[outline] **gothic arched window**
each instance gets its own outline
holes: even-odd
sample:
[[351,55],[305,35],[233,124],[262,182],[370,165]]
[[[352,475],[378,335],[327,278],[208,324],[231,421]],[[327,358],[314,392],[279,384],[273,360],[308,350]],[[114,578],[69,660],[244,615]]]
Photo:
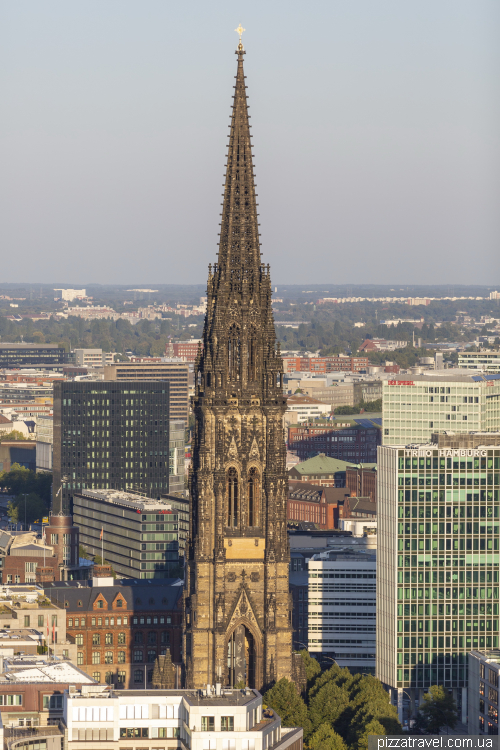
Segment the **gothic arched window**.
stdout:
[[253,327],[250,331],[248,342],[248,380],[253,382],[256,378],[257,368],[257,349],[256,332]]
[[232,325],[229,330],[228,345],[228,379],[231,381],[236,381],[240,379],[240,333],[238,328],[236,325]]
[[235,468],[229,468],[227,475],[227,523],[228,527],[236,528],[238,524],[238,476]]
[[258,525],[258,514],[259,492],[259,474],[256,468],[251,468],[249,472],[247,483],[248,518],[248,526],[253,527]]

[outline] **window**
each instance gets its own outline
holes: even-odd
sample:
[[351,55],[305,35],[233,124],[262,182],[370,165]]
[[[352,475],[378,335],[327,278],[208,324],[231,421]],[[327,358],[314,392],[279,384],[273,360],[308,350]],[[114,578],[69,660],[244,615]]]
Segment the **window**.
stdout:
[[95,682],[100,683],[100,678],[101,680],[100,673],[101,672],[93,672],[92,676]]
[[80,599],[77,603],[77,605],[80,609],[83,605],[83,604],[81,600]]
[[63,649],[63,658],[65,659],[69,659],[69,650],[67,649]]
[[[77,646],[83,646],[83,634],[76,634],[75,638],[75,642]],[[98,644],[93,644],[96,645],[100,645]]]
[[248,477],[247,487],[248,507],[248,526],[258,526],[258,513],[259,491],[259,475],[256,468],[251,468]]
[[[144,678],[144,674],[142,670],[134,670],[134,683],[142,683]],[[142,658],[142,653],[141,656]]]
[[170,635],[169,631],[162,631],[161,634],[161,644],[166,645],[170,645]]
[[[99,608],[104,608],[104,605],[103,600],[98,600],[96,604],[96,607]],[[80,603],[79,606],[81,606]]]
[[156,632],[154,631],[149,631],[148,634],[148,644],[156,644],[157,638]]
[[100,634],[98,633],[94,633],[92,637],[92,645],[100,645],[101,641]]
[[113,684],[113,672],[109,671],[105,673],[105,680],[106,684],[111,685]]
[[113,634],[111,633],[106,633],[105,636],[105,645],[113,645]]
[[143,642],[143,635],[142,631],[138,631],[134,633],[134,643],[138,644],[142,644]]
[[92,664],[100,664],[100,656],[101,658],[100,652],[92,652]]
[[143,654],[142,650],[134,650],[133,655],[133,661],[136,663],[141,663],[143,660]]
[[113,662],[113,652],[111,651],[106,651],[105,654],[105,664],[112,664]]
[[120,608],[124,607],[123,606],[123,600],[120,598],[119,597],[116,601],[116,606]]
[[117,634],[117,641],[118,645],[124,645],[126,641],[125,633],[123,632]]
[[[39,616],[38,619],[38,627],[43,626],[43,616]],[[68,620],[68,627],[73,627],[73,620],[74,619],[70,618]],[[41,619],[41,623],[40,621]]]
[[213,716],[202,716],[201,719],[201,731],[214,731],[214,724],[215,724]]
[[232,716],[222,716],[221,719],[221,731],[234,731],[234,717]]
[[43,709],[46,710],[52,709],[55,710],[61,710],[63,706],[63,695],[43,695]]
[[125,684],[126,678],[126,672],[124,671],[118,671],[117,674],[117,684]]
[[156,658],[156,651],[154,650],[148,650],[147,655],[147,661],[150,663],[154,662]]
[[117,660],[119,664],[121,664],[125,663],[125,652],[123,651],[119,651],[117,656]]
[[77,654],[77,665],[79,666],[83,665],[84,661],[83,660],[83,652],[79,651]]
[[238,476],[235,468],[231,467],[227,473],[227,486],[226,490],[227,494],[227,523],[228,527],[236,528],[238,524]]
[[11,706],[13,705],[18,706],[22,705],[22,695],[0,695],[0,706],[4,705],[5,706]]
[[147,726],[140,728],[120,728],[120,737],[135,738],[148,738],[149,735]]

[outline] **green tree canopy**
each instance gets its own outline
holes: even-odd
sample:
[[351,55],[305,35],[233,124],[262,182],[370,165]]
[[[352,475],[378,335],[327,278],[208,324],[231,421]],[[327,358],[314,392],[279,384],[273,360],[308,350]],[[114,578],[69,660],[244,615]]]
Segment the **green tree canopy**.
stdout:
[[7,510],[10,520],[14,523],[18,522],[30,524],[40,519],[48,513],[48,507],[44,500],[34,492],[15,496],[7,505]]
[[306,673],[308,688],[312,685],[315,680],[317,676],[321,674],[321,668],[319,662],[315,658],[311,657],[309,653],[305,648],[300,651],[304,664]]
[[17,496],[22,494],[36,493],[49,507],[51,500],[52,474],[43,472],[38,473],[27,469],[16,463],[11,466],[10,471],[4,472],[0,479],[0,487],[6,490],[9,494]]
[[424,719],[424,723],[428,732],[432,734],[438,734],[443,727],[447,726],[453,730],[458,720],[456,704],[452,694],[447,691],[443,686],[434,685],[429,688],[429,692],[424,694],[423,698],[423,702],[420,708],[420,713]]
[[334,725],[349,704],[350,700],[349,691],[346,686],[339,686],[333,680],[328,682],[320,688],[310,700],[309,709],[309,718],[311,722],[313,730],[317,729],[324,723]]
[[18,430],[14,429],[8,433],[1,434],[0,438],[0,442],[15,441],[23,441],[27,440],[26,436]]
[[319,727],[312,735],[308,744],[309,750],[347,750],[347,746],[341,736],[335,732],[333,728],[328,723],[322,723]]
[[280,717],[282,722],[282,727],[293,727],[300,726],[304,728],[304,734],[308,734],[310,724],[307,713],[307,708],[304,701],[297,691],[295,684],[283,677],[269,690],[265,694],[263,698],[264,703],[274,709]]

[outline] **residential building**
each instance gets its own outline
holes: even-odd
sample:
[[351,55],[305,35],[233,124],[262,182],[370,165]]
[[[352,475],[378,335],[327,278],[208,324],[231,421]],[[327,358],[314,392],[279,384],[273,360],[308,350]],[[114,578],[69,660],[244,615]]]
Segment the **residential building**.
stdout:
[[186,690],[153,690],[149,691],[131,690],[109,691],[103,686],[83,686],[65,693],[63,726],[67,731],[66,747],[71,750],[93,741],[102,750],[118,750],[127,742],[148,750],[159,747],[176,748],[235,750],[269,750],[275,747],[281,750],[302,750],[303,728],[281,728],[281,718],[270,708],[264,709],[261,694],[255,690],[223,690],[218,683],[214,688],[209,685],[202,691]]
[[66,362],[66,354],[64,349],[55,344],[42,344],[16,343],[0,342],[0,369],[12,368],[29,367],[59,368]]
[[180,684],[180,673],[182,634],[182,583],[177,579],[165,579],[161,581],[115,580],[110,576],[110,569],[106,566],[96,566],[97,570],[91,587],[51,585],[44,589],[49,600],[64,609],[68,639],[75,643],[77,651],[76,664],[96,681],[120,688],[142,688],[151,687],[154,666],[157,658],[169,650],[178,674],[177,684]]
[[348,667],[351,672],[375,673],[376,573],[376,554],[345,549],[341,551],[325,551],[311,556],[308,565],[308,645],[310,654],[321,662],[325,657],[332,659],[341,667]]
[[333,422],[328,425],[306,424],[298,426],[294,425],[288,427],[288,449],[296,453],[301,460],[305,460],[316,455],[320,452],[327,456],[351,462],[366,463],[375,462],[377,457],[377,446],[381,444],[381,430],[379,426],[366,419],[362,420],[365,426],[358,424],[355,420],[342,417],[342,422]]
[[339,528],[346,531],[350,531],[355,537],[370,535],[376,535],[377,529],[377,508],[376,503],[372,502],[369,498],[359,497],[351,497],[347,496],[344,501],[340,509],[339,516]]
[[103,352],[102,349],[93,349],[77,348],[72,351],[70,356],[72,362],[76,367],[97,368],[101,368],[107,365],[113,364],[114,360],[114,353]]
[[379,447],[378,477],[377,676],[390,690],[398,705],[399,715],[403,719],[403,693],[410,695],[412,710],[430,685],[439,684],[452,691],[465,724],[467,713],[467,655],[470,650],[498,649],[499,623],[497,616],[499,601],[500,434],[436,435],[433,443]]
[[346,487],[354,497],[368,497],[372,502],[376,503],[377,499],[377,463],[363,463],[362,465],[354,466],[349,466],[346,470]]
[[359,348],[359,351],[363,351],[367,352],[374,351],[392,351],[406,347],[408,343],[407,341],[376,339],[366,339]]
[[364,356],[353,356],[337,355],[339,356],[321,357],[283,357],[284,373],[297,372],[301,372],[324,373],[342,371],[351,372],[356,372],[365,371],[368,366],[368,358]]
[[167,346],[167,356],[180,358],[184,361],[194,363],[203,342],[199,339],[190,339],[192,340],[184,341],[172,342],[168,348]]
[[147,497],[158,497],[169,492],[169,384],[165,381],[120,381],[105,381],[55,382],[54,387],[54,489],[53,514],[62,509],[65,514],[70,514],[72,498],[75,493],[90,489],[106,489],[144,493]]
[[[51,738],[57,725],[63,719],[63,693],[71,685],[78,689],[83,685],[93,684],[93,680],[69,660],[39,655],[5,656],[0,657],[0,721],[2,725],[0,732],[4,735],[5,747],[22,749],[23,744],[33,750],[34,745],[26,745],[28,736],[38,742],[46,742],[46,750],[51,747]],[[55,750],[62,750],[60,740],[56,743]]]
[[121,362],[106,366],[104,370],[104,380],[117,381],[127,380],[142,381],[167,381],[169,385],[170,400],[169,411],[169,418],[183,420],[187,426],[189,413],[188,392],[189,368],[187,363],[178,362],[128,363]]
[[86,294],[86,290],[84,289],[76,290],[78,289],[65,289],[59,288],[54,290],[62,293],[60,298],[64,301],[72,301],[76,299],[86,299],[87,295]]
[[298,424],[317,418],[327,416],[331,410],[330,406],[308,396],[302,394],[298,394],[287,397],[287,408],[288,412],[292,412],[297,415]]
[[346,470],[351,465],[344,461],[328,457],[324,453],[320,453],[315,456],[291,468],[288,473],[290,481],[297,481],[308,482],[314,484],[335,487],[346,487]]
[[500,373],[500,351],[495,351],[484,350],[477,352],[458,352],[458,367],[473,370],[478,370],[486,372]]
[[487,432],[498,430],[500,423],[500,375],[446,374],[446,369],[441,376],[432,371],[427,375],[413,375],[409,378],[389,380],[383,384],[383,445],[403,445],[428,443],[433,432],[453,431],[459,433],[464,433],[472,431]]
[[468,734],[473,735],[485,734],[490,735],[498,735],[499,723],[498,719],[499,697],[500,649],[491,649],[489,650],[472,650],[468,655]]
[[[119,575],[140,579],[167,578],[182,575],[183,560],[179,556],[179,515],[183,516],[184,523],[189,516],[189,504],[187,500],[182,501],[185,507],[183,511],[175,509],[164,499],[152,499],[131,493],[114,490],[96,489],[76,491],[73,495],[73,519],[79,530],[81,543],[91,555],[100,555],[102,551],[105,559]],[[185,548],[185,538],[181,547]]]
[[338,528],[339,510],[346,496],[346,488],[325,487],[301,481],[290,481],[287,502],[287,524],[300,524],[304,522],[314,524],[321,529],[331,529]]

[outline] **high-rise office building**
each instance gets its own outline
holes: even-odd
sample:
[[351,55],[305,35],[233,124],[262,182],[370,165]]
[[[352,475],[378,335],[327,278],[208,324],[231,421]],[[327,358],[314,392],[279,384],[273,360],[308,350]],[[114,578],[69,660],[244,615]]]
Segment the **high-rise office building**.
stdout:
[[340,667],[347,667],[353,672],[374,673],[375,667],[376,595],[376,554],[372,551],[360,552],[348,548],[340,551],[330,550],[313,555],[308,562],[308,648],[310,653],[321,662],[326,658],[337,662]]
[[189,412],[189,364],[181,362],[151,362],[139,363],[122,362],[104,366],[104,380],[119,381],[125,380],[146,381],[165,381],[169,382],[170,404],[169,418],[183,420],[187,427]]
[[175,419],[170,419],[169,424],[169,492],[172,493],[185,495],[185,424],[184,420]]
[[144,579],[182,576],[183,562],[180,556],[179,531],[179,522],[181,515],[186,522],[189,511],[188,501],[184,499],[182,511],[172,506],[167,499],[151,499],[131,493],[100,489],[96,490],[83,490],[73,493],[73,518],[80,531],[80,541],[91,554],[100,555],[102,550],[106,562],[110,563],[118,574],[132,578]]
[[434,432],[452,431],[462,433],[474,431],[490,432],[498,430],[500,423],[500,374],[465,374],[438,375],[430,371],[428,375],[417,375],[406,378],[398,377],[383,383],[383,445],[401,445],[426,443]]
[[497,649],[499,644],[500,506],[500,433],[434,435],[434,442],[418,445],[383,446],[379,448],[378,477],[377,626],[377,677],[392,690],[402,719],[405,696],[411,699],[410,713],[414,715],[416,703],[431,685],[439,684],[453,691],[465,723],[467,712],[467,654],[472,650]]
[[169,434],[169,384],[165,381],[94,381],[71,381],[54,383],[54,475],[53,514],[61,512],[65,515],[71,514],[71,498],[75,492],[87,489],[111,489],[144,493],[148,497],[156,498],[169,492],[169,469],[170,457]]

